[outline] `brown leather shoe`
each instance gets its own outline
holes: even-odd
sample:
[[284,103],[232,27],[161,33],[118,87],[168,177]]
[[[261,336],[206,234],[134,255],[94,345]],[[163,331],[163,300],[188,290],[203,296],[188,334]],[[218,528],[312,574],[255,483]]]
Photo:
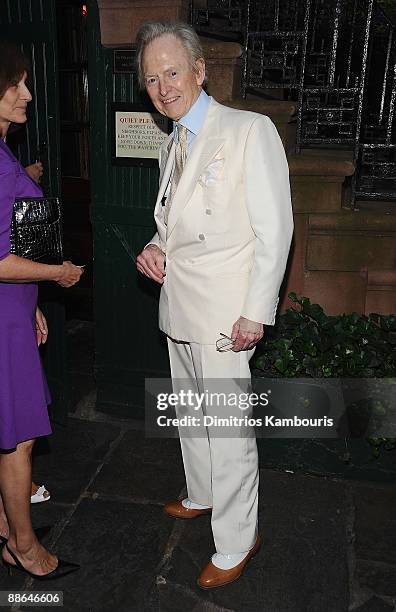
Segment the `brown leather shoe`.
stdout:
[[230,569],[226,570],[218,568],[210,561],[205,567],[201,573],[197,581],[198,586],[204,589],[209,589],[223,586],[237,580],[241,575],[247,563],[258,551],[261,545],[261,538],[258,536],[255,544],[242,561],[236,566]]
[[212,512],[212,508],[200,509],[185,508],[183,505],[181,500],[167,502],[164,507],[164,511],[170,516],[177,518],[184,519],[193,519],[205,514],[209,514]]

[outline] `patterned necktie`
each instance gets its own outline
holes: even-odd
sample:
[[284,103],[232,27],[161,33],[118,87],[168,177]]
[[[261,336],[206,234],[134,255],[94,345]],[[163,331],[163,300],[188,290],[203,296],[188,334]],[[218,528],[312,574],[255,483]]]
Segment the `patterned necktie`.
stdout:
[[167,224],[170,210],[182,173],[187,157],[187,128],[178,123],[177,125],[178,131],[178,141],[175,148],[175,163],[172,181],[171,183],[169,196],[165,208],[164,214],[165,220],[165,224]]

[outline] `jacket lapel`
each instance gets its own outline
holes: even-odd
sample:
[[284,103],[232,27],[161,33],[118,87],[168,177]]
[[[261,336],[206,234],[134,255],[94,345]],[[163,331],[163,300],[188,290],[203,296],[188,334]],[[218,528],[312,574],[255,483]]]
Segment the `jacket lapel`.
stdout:
[[170,178],[174,160],[174,154],[175,144],[171,134],[168,141],[165,141],[163,145],[163,150],[161,154],[160,169],[160,184],[157,198],[154,211],[154,216],[156,221],[164,225],[163,216],[159,214],[162,206],[162,199]]
[[161,145],[159,158],[160,164],[160,184],[162,181],[162,179],[172,146],[173,140],[173,133],[171,133],[165,140]]
[[[186,163],[170,209],[167,228],[167,237],[169,237],[173,230],[185,207],[188,203],[194,190],[199,177],[210,161],[222,147],[225,141],[223,138],[216,137],[216,123],[215,118],[218,104],[212,100],[208,113],[201,131],[195,140],[192,152]],[[173,163],[173,151],[168,160],[171,158]],[[161,188],[159,193],[163,193]]]

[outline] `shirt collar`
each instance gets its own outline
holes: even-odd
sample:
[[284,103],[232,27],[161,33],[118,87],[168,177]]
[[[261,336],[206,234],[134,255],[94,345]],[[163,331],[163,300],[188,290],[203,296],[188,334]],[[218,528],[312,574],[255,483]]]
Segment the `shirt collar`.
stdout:
[[[196,136],[202,128],[210,104],[211,98],[203,89],[199,96],[186,115],[179,120],[179,123],[185,127]],[[176,122],[174,122],[174,140],[177,141],[176,128]]]

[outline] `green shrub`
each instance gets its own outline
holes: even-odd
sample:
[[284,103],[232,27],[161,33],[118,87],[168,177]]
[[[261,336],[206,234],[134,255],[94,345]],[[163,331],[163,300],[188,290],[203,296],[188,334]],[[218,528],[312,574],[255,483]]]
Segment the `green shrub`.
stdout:
[[[308,297],[299,297],[294,293],[290,293],[289,298],[295,305],[279,316],[275,328],[266,328],[266,334],[258,346],[253,364],[255,374],[259,376],[277,377],[348,378],[391,378],[396,376],[396,315],[387,315],[371,314],[367,316],[355,313],[332,316],[327,315],[318,304],[311,304]],[[381,448],[388,450],[396,448],[396,440],[388,438],[376,438],[368,440],[372,447],[374,456],[378,456]],[[352,406],[352,409],[364,411],[371,410],[371,399],[367,398],[364,405]],[[378,413],[378,405],[374,408]]]
[[254,363],[255,368],[270,376],[299,377],[362,377],[391,377],[396,375],[396,315],[387,315],[371,314],[367,316],[355,313],[332,316],[326,315],[318,304],[311,304],[308,297],[299,297],[294,293],[290,293],[289,297],[296,305],[278,317],[277,326],[266,335],[260,343]]

